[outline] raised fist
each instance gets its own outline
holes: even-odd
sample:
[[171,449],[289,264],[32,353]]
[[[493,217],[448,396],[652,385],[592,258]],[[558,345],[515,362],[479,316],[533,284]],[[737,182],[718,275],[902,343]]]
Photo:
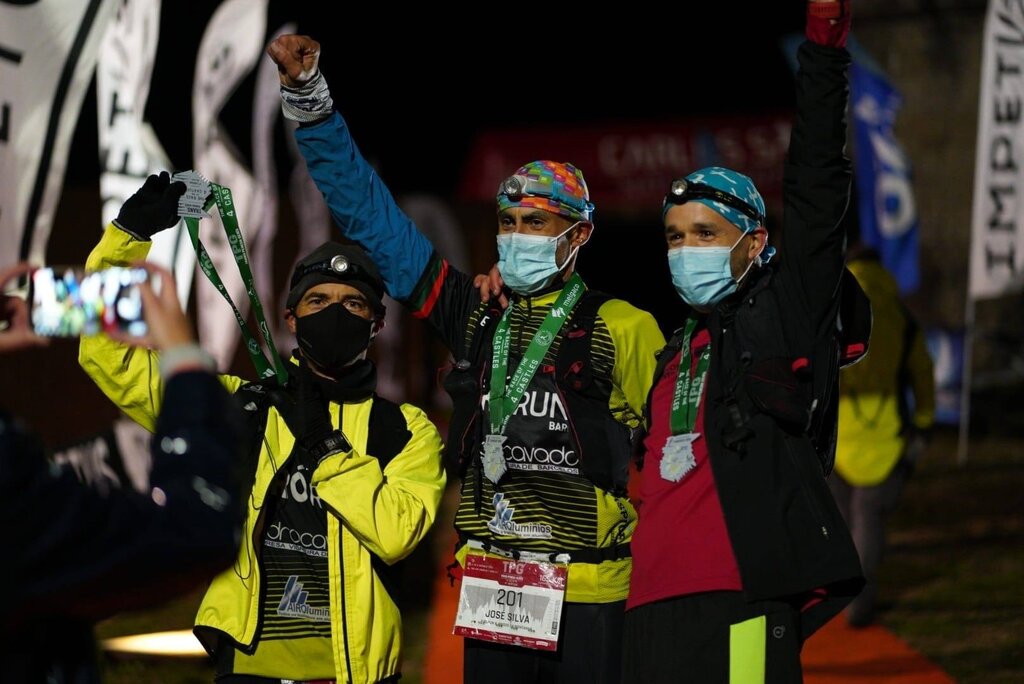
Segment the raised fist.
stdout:
[[266,52],[278,67],[281,85],[291,88],[297,88],[306,84],[317,72],[320,50],[320,44],[308,36],[292,34],[285,34],[276,38],[268,45]]

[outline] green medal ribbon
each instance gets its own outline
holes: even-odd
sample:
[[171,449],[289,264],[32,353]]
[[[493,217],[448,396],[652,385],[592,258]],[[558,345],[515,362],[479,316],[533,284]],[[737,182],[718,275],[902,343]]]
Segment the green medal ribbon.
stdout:
[[273,364],[267,358],[257,339],[253,336],[223,283],[207,251],[199,238],[199,218],[185,217],[186,226],[201,269],[230,305],[245,341],[247,350],[261,379],[276,376],[279,383],[285,385],[288,376],[284,365],[274,344],[261,302],[257,293],[247,251],[237,219],[230,189],[211,182],[212,198],[203,209],[207,210],[216,203],[224,229],[254,313],[261,336],[270,352]]
[[690,366],[692,336],[697,324],[696,320],[688,319],[685,328],[679,370],[675,385],[670,415],[670,426],[672,435],[693,433],[710,359],[710,344],[705,347],[698,360],[696,372],[691,375]]
[[510,321],[511,307],[505,312],[495,330],[492,358],[491,382],[489,392],[489,411],[491,434],[501,435],[546,354],[548,348],[587,288],[579,275],[573,273],[530,342],[526,351],[507,387],[506,380],[510,340]]

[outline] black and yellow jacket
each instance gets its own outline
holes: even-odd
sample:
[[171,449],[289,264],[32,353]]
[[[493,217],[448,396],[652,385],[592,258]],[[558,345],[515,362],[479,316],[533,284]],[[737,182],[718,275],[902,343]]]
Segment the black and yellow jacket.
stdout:
[[[383,469],[374,454],[367,453],[369,415],[374,403],[385,400],[372,397],[343,406],[330,402],[331,422],[343,431],[352,445],[351,451],[326,457],[313,472],[312,483],[329,510],[327,547],[330,572],[330,616],[335,677],[340,682],[373,682],[399,673],[402,630],[399,608],[373,565],[380,561],[390,565],[409,555],[434,523],[446,481],[439,432],[423,411],[406,403],[399,407],[411,437]],[[214,635],[228,638],[243,652],[253,648],[259,637],[261,582],[259,531],[268,490],[293,450],[295,440],[278,411],[269,408],[243,532],[242,545],[234,567],[214,578],[199,608],[195,623],[197,632],[210,650]],[[155,353],[118,344],[105,336],[82,337],[79,362],[100,389],[122,410],[146,429],[153,430],[163,394]],[[137,241],[111,224],[85,264],[89,271],[145,259],[151,243]],[[289,673],[288,678],[299,680],[321,677],[322,663],[309,663],[310,671]],[[223,374],[219,379],[229,392],[236,392],[246,381]],[[291,646],[301,649],[301,639]]]

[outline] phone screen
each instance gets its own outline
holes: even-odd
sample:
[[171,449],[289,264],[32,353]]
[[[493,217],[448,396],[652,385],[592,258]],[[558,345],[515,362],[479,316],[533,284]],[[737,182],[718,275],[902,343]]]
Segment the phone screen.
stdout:
[[81,266],[54,266],[41,268],[33,271],[31,283],[31,318],[33,328],[37,335],[53,337],[70,337],[116,331],[121,331],[133,336],[144,336],[147,331],[138,284],[146,280],[149,274],[144,269],[128,267],[114,267],[86,274]]

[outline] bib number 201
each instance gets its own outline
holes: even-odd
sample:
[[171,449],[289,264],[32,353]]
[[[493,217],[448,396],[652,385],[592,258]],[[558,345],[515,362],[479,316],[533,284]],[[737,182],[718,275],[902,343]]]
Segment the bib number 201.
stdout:
[[522,606],[522,592],[512,591],[514,590],[499,589],[497,596],[496,603],[503,606],[512,607]]

